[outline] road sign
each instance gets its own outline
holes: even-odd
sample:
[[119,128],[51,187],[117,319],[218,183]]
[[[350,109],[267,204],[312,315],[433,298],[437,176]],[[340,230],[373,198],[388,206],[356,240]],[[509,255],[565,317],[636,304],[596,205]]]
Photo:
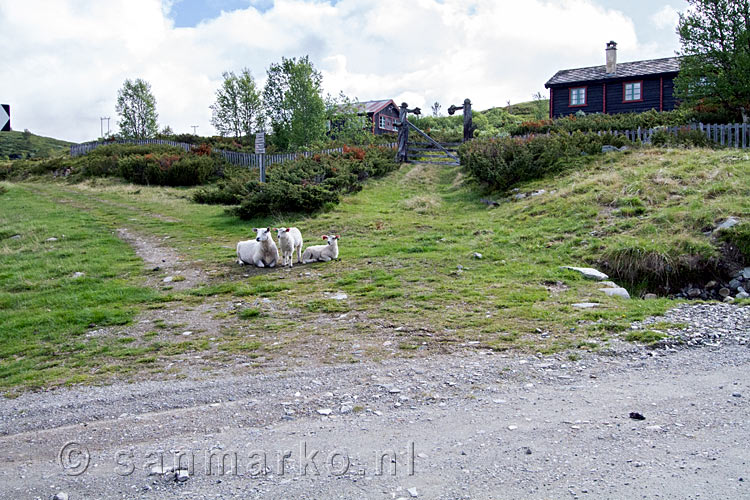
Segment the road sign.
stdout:
[[256,132],[255,139],[255,154],[265,154],[265,132]]
[[10,116],[10,106],[6,104],[2,104],[0,107],[0,131],[11,131]]

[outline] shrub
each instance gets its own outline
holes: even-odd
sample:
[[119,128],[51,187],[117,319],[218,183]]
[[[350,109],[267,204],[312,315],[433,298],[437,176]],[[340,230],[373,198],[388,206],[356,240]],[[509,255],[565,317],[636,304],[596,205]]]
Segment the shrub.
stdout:
[[571,166],[571,159],[582,156],[600,154],[603,145],[612,145],[618,147],[631,143],[625,137],[608,134],[597,135],[578,132],[571,134],[555,134],[522,138],[500,138],[476,139],[459,147],[459,155],[462,163],[472,176],[492,189],[506,189],[519,182],[539,178],[562,170]]
[[127,156],[119,160],[119,173],[125,179],[138,184],[148,184],[174,186],[187,186],[205,184],[216,172],[216,164],[210,156],[184,155],[167,154],[157,154],[135,155]]
[[708,147],[713,144],[706,134],[698,130],[690,130],[687,126],[677,130],[675,135],[664,129],[655,131],[651,137],[651,144],[658,146],[663,146],[700,147]]
[[237,176],[237,172],[219,182],[216,188],[199,191],[193,198],[198,201],[226,199],[235,202],[239,197],[240,205],[234,212],[245,219],[268,214],[291,212],[313,212],[338,203],[342,194],[356,192],[362,188],[361,182],[370,177],[382,176],[397,167],[393,150],[381,147],[368,147],[364,149],[347,147],[343,153],[328,155],[318,155],[268,167],[267,182],[262,184],[256,180],[245,181],[241,184],[231,176]]

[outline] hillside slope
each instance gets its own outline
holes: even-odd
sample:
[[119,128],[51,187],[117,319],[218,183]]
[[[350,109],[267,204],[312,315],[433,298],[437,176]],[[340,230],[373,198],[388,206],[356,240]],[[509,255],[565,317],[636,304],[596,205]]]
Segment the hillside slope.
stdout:
[[9,131],[11,132],[0,132],[0,160],[13,159],[36,158],[45,158],[66,153],[72,143],[57,139],[35,135],[29,132]]
[[[735,151],[645,149],[587,158],[576,170],[523,185],[511,197],[497,197],[498,207],[489,208],[474,185],[467,184],[460,168],[425,164],[407,165],[381,179],[368,182],[363,191],[345,198],[333,211],[308,217],[282,215],[242,222],[219,207],[190,203],[191,190],[128,185],[108,179],[83,184],[51,183],[7,184],[8,193],[0,197],[5,225],[2,244],[7,259],[2,288],[16,291],[0,294],[0,342],[9,335],[16,341],[3,351],[7,378],[21,384],[92,377],[87,365],[115,366],[130,373],[144,371],[141,364],[163,370],[175,357],[200,355],[205,363],[253,363],[344,362],[480,348],[548,353],[571,349],[600,349],[610,338],[630,329],[631,322],[665,311],[676,303],[666,298],[643,300],[636,297],[653,288],[624,279],[631,272],[651,273],[663,287],[662,272],[681,262],[700,279],[707,279],[705,263],[720,255],[720,242],[703,232],[730,215],[750,221],[750,158]],[[53,298],[71,290],[57,287],[69,282],[74,272],[85,272],[87,286],[108,286],[109,293],[149,297],[130,288],[135,280],[156,284],[160,297],[135,317],[103,308],[96,323],[115,325],[74,347],[87,355],[86,364],[76,368],[59,354],[74,345],[65,339],[87,332],[90,321],[69,299],[55,300],[66,323],[52,338],[39,338],[35,321],[26,321],[24,329],[3,332],[2,325],[14,317],[18,301],[52,323],[55,316],[46,309]],[[340,260],[285,269],[255,269],[236,265],[235,242],[248,238],[252,227],[295,226],[301,229],[307,245],[321,243],[322,234],[340,234]],[[125,228],[137,241],[158,243],[152,255],[176,253],[185,267],[198,272],[170,278],[161,264],[144,266],[140,275],[129,268],[126,279],[103,272],[96,253],[85,250],[101,244],[101,227],[118,234]],[[616,282],[628,286],[635,299],[610,298],[598,290],[602,286],[560,266],[610,265]],[[61,277],[57,266],[29,271],[27,255],[35,255],[51,235],[77,235],[53,244],[62,248],[68,266]],[[34,197],[50,211],[47,221],[19,217],[13,210],[26,211],[23,197]],[[52,219],[62,202],[66,212],[82,211],[87,224],[67,227],[70,216]],[[117,253],[132,261],[136,254],[122,245]],[[33,339],[38,349],[29,353],[22,339]],[[126,356],[121,353],[120,338],[130,339]],[[599,304],[590,310],[574,306],[583,302]],[[49,377],[38,366],[55,366]],[[208,322],[196,310],[215,316]],[[662,334],[645,332],[644,341]],[[164,311],[165,316],[154,317],[150,310]],[[186,342],[181,332],[192,332]]]

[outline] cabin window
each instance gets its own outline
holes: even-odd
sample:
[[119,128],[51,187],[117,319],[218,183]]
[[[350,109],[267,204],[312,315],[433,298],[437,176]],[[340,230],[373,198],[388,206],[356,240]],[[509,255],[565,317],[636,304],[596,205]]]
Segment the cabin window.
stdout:
[[386,117],[381,115],[379,119],[379,128],[383,130],[394,130],[393,123],[393,119],[390,117]]
[[642,101],[642,82],[625,82],[624,85],[624,102]]
[[586,106],[586,95],[587,87],[579,87],[577,88],[571,88],[570,93],[569,106]]

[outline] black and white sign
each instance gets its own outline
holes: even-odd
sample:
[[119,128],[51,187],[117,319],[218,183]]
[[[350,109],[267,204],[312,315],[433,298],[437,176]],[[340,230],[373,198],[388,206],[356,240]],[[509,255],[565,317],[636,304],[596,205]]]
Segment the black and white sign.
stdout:
[[10,106],[6,104],[2,104],[0,107],[0,131],[11,131],[10,116]]
[[255,136],[255,154],[265,154],[265,132],[257,132]]

